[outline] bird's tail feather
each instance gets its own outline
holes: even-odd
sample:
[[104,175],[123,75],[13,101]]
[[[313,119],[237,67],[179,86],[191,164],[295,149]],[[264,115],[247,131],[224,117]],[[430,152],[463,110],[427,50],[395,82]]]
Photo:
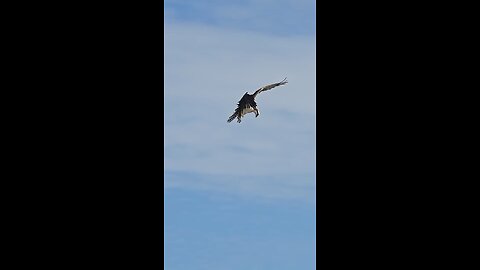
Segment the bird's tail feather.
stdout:
[[237,112],[236,112],[230,116],[227,121],[228,122],[234,121],[232,120],[235,119],[237,116]]

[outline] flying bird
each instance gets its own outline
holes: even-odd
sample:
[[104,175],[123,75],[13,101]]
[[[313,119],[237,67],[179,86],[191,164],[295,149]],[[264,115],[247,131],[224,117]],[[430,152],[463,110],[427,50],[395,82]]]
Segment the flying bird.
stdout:
[[257,90],[251,95],[246,92],[239,102],[238,101],[237,107],[232,115],[228,118],[227,122],[230,122],[237,118],[237,122],[240,123],[243,116],[248,113],[255,112],[255,117],[258,117],[259,113],[256,102],[255,101],[255,97],[260,93],[288,83],[285,79],[280,82],[267,85],[262,87]]

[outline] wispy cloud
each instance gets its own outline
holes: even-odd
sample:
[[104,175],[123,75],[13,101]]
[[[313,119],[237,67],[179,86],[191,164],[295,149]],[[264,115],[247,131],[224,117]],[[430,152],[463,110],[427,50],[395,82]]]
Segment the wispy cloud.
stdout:
[[227,28],[252,31],[286,36],[297,35],[311,35],[315,33],[315,1],[307,0],[233,0],[229,1],[215,0],[204,0],[200,1],[192,0],[165,0],[165,15],[167,21],[185,21],[223,27]]
[[[165,153],[166,187],[196,188],[227,191],[269,197],[301,197],[308,193],[311,198],[315,185],[315,93],[316,89],[315,74],[315,36],[281,36],[249,31],[188,23],[171,23],[167,21],[165,27]],[[257,98],[261,116],[247,115],[241,124],[225,122],[233,111],[237,102],[245,92],[252,92],[265,84],[282,80],[286,76],[289,84],[261,94]]]

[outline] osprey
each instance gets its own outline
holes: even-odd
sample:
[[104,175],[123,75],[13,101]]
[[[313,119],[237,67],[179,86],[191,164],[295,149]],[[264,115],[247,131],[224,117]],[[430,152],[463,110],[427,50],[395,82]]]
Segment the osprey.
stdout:
[[280,82],[268,85],[262,87],[257,90],[251,96],[247,91],[238,103],[237,107],[232,115],[228,118],[227,122],[231,122],[233,119],[237,118],[237,122],[240,123],[242,118],[246,114],[251,112],[255,112],[255,117],[258,117],[259,113],[256,102],[255,103],[255,98],[258,94],[262,92],[288,83],[285,79]]

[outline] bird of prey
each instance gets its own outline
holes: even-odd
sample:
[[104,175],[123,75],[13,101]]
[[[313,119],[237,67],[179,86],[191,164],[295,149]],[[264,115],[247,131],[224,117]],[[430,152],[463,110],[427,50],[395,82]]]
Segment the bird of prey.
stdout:
[[237,107],[232,115],[228,118],[227,122],[230,122],[236,118],[238,123],[240,123],[242,117],[246,114],[251,112],[255,112],[255,117],[258,117],[259,113],[256,102],[255,101],[255,97],[260,93],[285,84],[287,83],[286,78],[280,82],[267,85],[262,87],[257,90],[251,95],[246,92],[240,100],[237,105]]

